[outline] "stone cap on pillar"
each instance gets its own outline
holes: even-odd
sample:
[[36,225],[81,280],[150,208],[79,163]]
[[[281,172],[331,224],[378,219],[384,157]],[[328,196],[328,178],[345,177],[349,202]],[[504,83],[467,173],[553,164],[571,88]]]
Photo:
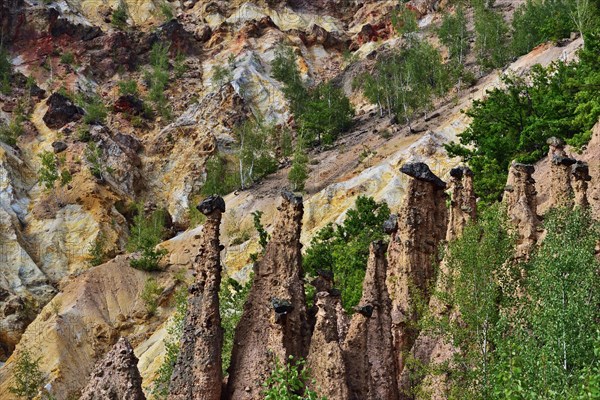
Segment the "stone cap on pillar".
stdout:
[[430,169],[427,164],[420,162],[416,162],[412,163],[405,163],[399,171],[416,179],[433,184],[436,188],[441,189],[445,189],[447,184],[434,174]]

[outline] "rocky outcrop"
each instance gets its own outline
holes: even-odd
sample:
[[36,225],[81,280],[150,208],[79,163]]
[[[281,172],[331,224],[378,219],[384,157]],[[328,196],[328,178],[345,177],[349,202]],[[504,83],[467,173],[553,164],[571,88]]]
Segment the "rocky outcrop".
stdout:
[[316,324],[311,339],[310,349],[307,358],[306,366],[313,381],[307,385],[320,396],[329,399],[347,400],[349,395],[348,387],[346,382],[347,378],[342,349],[340,345],[340,340],[338,328],[338,306],[340,302],[339,293],[335,291],[329,292],[323,291],[316,294],[316,304],[318,308]]
[[363,400],[394,400],[398,398],[396,359],[393,346],[391,309],[392,305],[388,292],[386,282],[387,263],[385,253],[387,245],[379,241],[371,243],[369,259],[363,287],[363,291],[357,312],[353,315],[347,337],[343,345],[348,376],[348,386],[350,393],[350,399]]
[[444,191],[446,184],[429,170],[425,163],[412,163],[403,165],[401,172],[411,176],[403,203],[398,214],[398,230],[391,235],[388,253],[388,264],[387,283],[392,303],[392,329],[394,337],[394,348],[399,374],[404,366],[404,354],[410,350],[418,334],[415,324],[420,317],[415,310],[416,301],[428,303],[430,296],[430,288],[433,283],[435,265],[439,260],[439,245],[446,235],[447,225],[446,195]]
[[120,338],[113,348],[96,366],[92,374],[90,381],[83,391],[80,400],[145,400],[145,396],[142,390],[142,379],[137,368],[137,364],[138,360],[134,353],[130,343],[126,338]]
[[205,200],[196,208],[207,217],[203,230],[194,267],[197,276],[196,281],[191,287],[181,344],[181,350],[170,381],[169,394],[169,400],[220,400],[221,396],[222,369],[221,354],[223,343],[223,332],[219,309],[219,291],[221,279],[221,268],[219,234],[222,214],[225,210],[225,203],[221,197],[211,196]]
[[547,140],[549,147],[548,159],[550,164],[550,200],[549,198],[550,207],[572,207],[574,194],[571,182],[571,166],[576,163],[575,159],[568,157],[565,151],[565,142],[557,137],[553,137]]
[[450,184],[450,208],[448,216],[448,225],[446,235],[446,240],[450,241],[455,239],[461,235],[463,230],[468,222],[476,218],[476,198],[473,187],[473,172],[467,167],[461,166],[452,169],[450,172],[451,179]]
[[503,199],[508,217],[517,234],[517,240],[516,257],[526,257],[537,240],[538,228],[540,222],[537,212],[537,206],[535,182],[532,176],[535,168],[531,165],[513,162],[510,167],[504,194]]
[[246,400],[255,400],[262,399],[262,384],[269,375],[274,360],[287,360],[289,356],[305,357],[308,346],[308,326],[306,317],[304,288],[301,278],[301,248],[300,237],[303,208],[302,198],[284,190],[270,242],[262,259],[256,264],[253,283],[241,318],[236,330],[225,399]]
[[591,180],[588,163],[583,162],[579,161],[572,165],[572,184],[574,195],[574,205],[577,207],[588,207],[589,205],[588,197],[587,196],[588,184]]
[[75,105],[69,98],[55,91],[47,100],[48,109],[43,118],[44,121],[49,128],[54,129],[60,129],[68,123],[74,121],[79,120],[83,114],[83,110]]

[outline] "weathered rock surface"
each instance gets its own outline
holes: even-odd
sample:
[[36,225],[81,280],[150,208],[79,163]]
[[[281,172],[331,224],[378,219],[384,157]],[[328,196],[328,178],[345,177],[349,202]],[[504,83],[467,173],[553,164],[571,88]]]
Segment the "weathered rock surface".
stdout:
[[574,195],[574,205],[577,207],[588,207],[589,203],[587,195],[588,187],[588,183],[593,178],[590,176],[588,163],[583,162],[579,161],[572,165],[572,184]]
[[311,339],[306,365],[314,381],[307,385],[320,396],[330,399],[347,400],[349,395],[346,370],[340,340],[338,326],[338,306],[340,302],[339,296],[323,291],[316,294],[316,305],[318,309],[316,317],[316,324]]
[[468,222],[476,219],[476,197],[473,188],[473,172],[467,167],[462,166],[451,169],[450,174],[451,178],[450,183],[450,209],[448,217],[448,226],[445,240],[450,241],[455,239],[461,235],[463,230]]
[[547,141],[549,148],[548,158],[550,163],[550,192],[549,207],[572,207],[574,194],[571,182],[571,166],[576,163],[575,159],[568,157],[565,151],[565,145],[564,141],[556,137],[552,137]]
[[146,398],[142,390],[142,379],[138,370],[137,365],[138,359],[134,354],[132,346],[126,338],[120,338],[111,351],[98,363],[93,372],[90,381],[84,390],[80,400],[145,400]]
[[536,243],[538,234],[539,218],[537,214],[537,204],[535,182],[532,176],[534,170],[534,166],[530,165],[513,162],[510,167],[507,182],[502,202],[505,204],[508,217],[517,234],[517,240],[516,257],[527,257],[533,245]]
[[302,198],[284,191],[272,235],[263,257],[256,265],[253,283],[239,323],[236,329],[228,383],[225,398],[239,400],[255,400],[262,399],[262,384],[269,375],[275,358],[282,362],[290,356],[305,357],[308,349],[308,326],[306,317],[304,288],[301,278],[301,248],[300,237],[303,208]]
[[55,92],[47,100],[48,109],[43,119],[47,126],[52,129],[59,129],[68,123],[80,119],[83,114],[83,110],[77,106],[67,97],[59,93]]
[[424,163],[417,163],[421,165],[404,166],[402,170],[407,172],[414,178],[409,181],[404,201],[398,213],[398,231],[392,234],[387,256],[388,262],[387,283],[392,303],[392,329],[394,336],[394,351],[399,374],[401,373],[405,363],[403,354],[410,350],[418,334],[414,324],[420,317],[414,310],[414,302],[418,300],[428,302],[430,297],[429,289],[434,277],[435,263],[439,261],[439,245],[445,237],[447,228],[447,218],[445,183],[435,176]]
[[197,275],[196,280],[189,290],[190,294],[181,342],[181,350],[173,371],[169,388],[169,400],[221,400],[222,369],[221,354],[223,343],[223,332],[219,308],[219,291],[221,280],[221,268],[219,234],[222,214],[225,210],[225,203],[221,197],[209,197],[198,206],[198,210],[207,216],[194,265],[194,269]]
[[394,350],[392,331],[392,319],[391,315],[392,305],[386,284],[387,262],[385,254],[387,245],[379,241],[371,243],[369,259],[363,286],[363,291],[358,311],[352,317],[346,340],[343,346],[348,377],[349,398],[359,400],[394,400],[398,398],[397,374],[397,360]]

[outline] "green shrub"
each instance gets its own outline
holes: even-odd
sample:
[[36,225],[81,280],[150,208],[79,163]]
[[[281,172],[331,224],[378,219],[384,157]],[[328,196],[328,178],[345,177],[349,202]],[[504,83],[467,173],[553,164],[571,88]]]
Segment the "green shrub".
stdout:
[[447,68],[443,64],[438,50],[428,43],[412,37],[404,47],[377,62],[373,73],[359,76],[355,81],[355,85],[363,89],[364,94],[371,102],[379,106],[381,115],[385,112],[389,115],[395,114],[399,118],[403,118],[408,125],[415,114],[429,107],[433,98],[446,93],[450,86],[450,82]]
[[277,170],[277,162],[274,156],[274,151],[272,141],[272,127],[264,124],[263,121],[251,119],[238,126],[234,131],[234,136],[237,138],[238,146],[236,153],[239,165],[238,170],[240,185],[241,189],[245,189],[255,182],[267,175]]
[[173,19],[174,17],[173,11],[171,7],[168,2],[164,1],[159,5],[159,7],[160,11],[165,21],[169,21]]
[[116,9],[112,13],[111,19],[111,23],[115,28],[123,30],[127,25],[127,20],[129,16],[127,6],[124,0],[120,0],[118,5]]
[[218,64],[213,66],[212,71],[212,81],[218,88],[230,82],[233,78],[232,71],[228,68]]
[[9,124],[0,127],[0,141],[1,141],[11,146],[15,146],[20,135],[21,136],[24,130],[21,122],[17,119],[13,119]]
[[12,74],[12,64],[10,60],[9,54],[0,44],[0,93],[6,94],[10,93],[11,89],[10,83]]
[[[240,187],[239,174],[229,168],[226,158],[219,154],[209,157],[206,163],[206,179],[201,191],[202,195],[209,196],[215,194],[224,195],[232,192]],[[235,169],[237,166],[233,166]]]
[[104,180],[105,175],[114,172],[112,168],[104,165],[103,158],[102,149],[94,142],[88,142],[84,153],[86,161],[90,164],[89,169],[91,174],[97,179]]
[[305,361],[300,358],[296,359],[292,356],[289,356],[289,360],[283,364],[276,358],[270,375],[263,384],[264,389],[263,394],[265,400],[327,400],[320,397],[313,391],[306,386],[310,379],[309,374],[305,366]]
[[376,202],[373,198],[360,196],[356,199],[355,208],[348,210],[346,218],[341,225],[329,224],[318,232],[312,239],[303,260],[304,273],[315,276],[317,269],[333,271],[336,287],[341,290],[343,307],[350,312],[359,302],[362,295],[362,283],[365,275],[370,243],[384,238],[383,223],[390,217],[390,210],[385,202]]
[[168,87],[169,79],[169,49],[170,45],[157,42],[151,47],[150,58],[151,71],[146,72],[145,80],[149,83],[149,98],[154,104],[156,111],[165,119],[170,120],[172,116],[171,109],[165,96],[165,92]]
[[288,179],[291,185],[293,191],[304,191],[305,183],[308,178],[309,174],[309,170],[308,165],[309,158],[306,153],[306,151],[300,140],[295,151],[293,160],[292,165],[288,174]]
[[251,275],[245,284],[241,284],[235,280],[225,276],[221,283],[220,291],[219,293],[221,322],[223,330],[223,337],[222,360],[223,374],[226,375],[231,361],[231,354],[233,347],[235,330],[242,315],[245,303],[249,293],[253,279]]
[[509,57],[509,50],[507,44],[509,43],[508,32],[508,27],[504,19],[502,14],[491,9],[483,7],[482,5],[476,5],[474,14],[475,36],[475,42],[474,46],[478,63],[485,69],[499,68],[505,65]]
[[123,80],[118,83],[119,93],[121,96],[130,95],[135,97],[139,97],[139,91],[137,81],[133,80],[135,79],[132,79],[128,80]]
[[341,89],[335,87],[330,83],[321,84],[309,89],[302,80],[293,49],[289,47],[280,47],[277,51],[274,59],[271,65],[273,77],[283,83],[283,92],[298,125],[298,130],[304,139],[309,143],[313,142],[327,144],[331,144],[339,134],[351,127],[354,111],[349,100]]
[[71,65],[75,62],[75,58],[73,53],[71,52],[66,52],[61,55],[60,60],[61,63],[67,65]]
[[96,266],[100,265],[106,261],[106,253],[105,248],[107,240],[106,234],[101,230],[96,237],[94,241],[90,245],[88,251],[88,261],[91,266]]
[[90,95],[85,95],[81,94],[76,97],[75,102],[86,111],[83,117],[83,122],[89,125],[98,124],[104,124],[107,116],[108,112],[100,96],[96,94]]
[[72,179],[70,172],[65,167],[65,157],[60,157],[52,152],[48,151],[44,151],[38,155],[41,161],[41,166],[38,171],[39,181],[47,190],[51,190],[55,188],[57,183],[62,187],[69,183]]
[[17,355],[14,362],[14,370],[13,374],[14,380],[14,385],[9,388],[10,392],[23,399],[32,400],[36,397],[42,388],[45,379],[43,374],[40,370],[40,357],[35,358],[27,349],[22,349]]
[[131,257],[130,264],[133,268],[149,271],[159,270],[159,261],[167,254],[167,249],[157,249],[156,246],[163,240],[165,232],[164,223],[165,225],[165,216],[163,210],[157,210],[148,215],[144,211],[142,205],[136,205],[137,213],[133,220],[133,225],[130,229],[130,234],[128,246],[128,250],[134,252],[140,252],[139,257],[135,258]]
[[187,309],[187,303],[188,291],[187,287],[183,286],[176,291],[174,296],[175,310],[172,319],[167,328],[167,332],[168,336],[164,339],[164,343],[166,351],[165,357],[157,372],[157,376],[154,380],[150,392],[152,395],[152,399],[167,399],[171,377],[180,352],[180,341],[183,331]]
[[142,292],[140,296],[144,303],[149,314],[154,315],[158,308],[158,300],[164,289],[160,286],[155,278],[148,278],[145,283]]

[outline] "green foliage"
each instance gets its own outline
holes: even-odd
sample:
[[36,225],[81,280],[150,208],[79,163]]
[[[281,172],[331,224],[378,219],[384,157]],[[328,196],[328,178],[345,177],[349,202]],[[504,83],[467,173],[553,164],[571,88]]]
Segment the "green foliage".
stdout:
[[44,151],[38,155],[41,161],[41,166],[38,171],[39,181],[47,190],[51,190],[55,188],[57,183],[62,187],[69,183],[72,179],[70,172],[65,167],[65,157],[60,157],[52,152],[48,151]]
[[149,98],[154,104],[156,110],[164,119],[171,120],[171,109],[167,101],[165,94],[169,81],[169,45],[159,42],[155,42],[152,47],[149,60],[152,68],[151,71],[147,71],[145,78],[149,85]]
[[230,193],[240,187],[239,174],[236,173],[229,168],[227,160],[223,155],[217,154],[208,158],[205,169],[206,169],[206,179],[201,191],[202,195],[209,196],[214,194],[223,195]]
[[14,362],[14,370],[13,374],[14,380],[14,385],[9,388],[10,392],[23,399],[32,400],[38,395],[44,383],[44,376],[39,367],[41,357],[36,358],[26,349],[22,349],[18,354]]
[[118,83],[119,93],[122,96],[129,95],[137,97],[139,97],[139,91],[137,82],[133,79],[129,79],[131,80],[123,80]]
[[342,302],[345,309],[349,311],[359,303],[362,293],[362,286],[369,254],[369,246],[372,241],[384,238],[383,225],[390,215],[390,210],[385,202],[376,202],[373,198],[360,196],[356,200],[354,209],[349,210],[342,225],[329,224],[318,232],[312,239],[310,245],[307,249],[303,261],[305,273],[315,275],[317,270],[328,270],[333,272],[336,286],[341,290]]
[[469,81],[473,80],[469,71],[464,68],[465,58],[469,50],[469,44],[470,34],[467,28],[467,20],[463,8],[459,5],[453,14],[446,13],[443,17],[441,24],[437,32],[441,42],[448,48],[449,56],[447,67],[452,80],[457,81],[460,87],[463,79]]
[[171,7],[167,1],[164,1],[159,5],[160,11],[165,21],[169,21],[173,19],[174,17],[173,11]]
[[23,120],[18,116],[11,121],[6,125],[0,127],[0,141],[1,141],[11,146],[15,146],[20,135],[21,136],[24,130],[22,124]]
[[237,139],[238,145],[236,152],[238,163],[238,168],[239,180],[241,189],[246,189],[253,183],[267,175],[277,170],[277,163],[274,156],[274,151],[271,139],[273,127],[266,125],[261,120],[249,120],[238,126],[234,131],[234,135]]
[[149,314],[154,315],[158,308],[158,300],[164,289],[160,286],[155,278],[148,278],[145,283],[142,292],[140,296],[144,303]]
[[261,218],[264,212],[258,210],[252,213],[254,226],[259,236],[259,243],[264,252],[266,249],[269,239],[270,241],[270,236],[264,228],[261,222]]
[[12,73],[12,64],[10,60],[9,54],[0,44],[0,93],[6,94],[10,93],[11,88],[10,84]]
[[478,63],[485,69],[498,68],[504,66],[508,59],[509,55],[508,46],[508,27],[501,13],[497,12],[490,8],[486,8],[480,5],[475,7],[474,19],[475,31],[475,42],[474,46]]
[[231,70],[226,67],[217,64],[213,66],[212,73],[212,81],[218,88],[230,82],[233,78]]
[[289,361],[283,364],[277,359],[274,360],[273,368],[270,375],[263,384],[264,389],[263,394],[265,400],[327,400],[320,397],[313,391],[305,386],[310,379],[309,374],[305,366],[305,361],[300,358],[295,360],[293,356],[289,356]]
[[219,294],[220,306],[221,323],[223,330],[223,337],[222,360],[223,374],[226,375],[230,364],[234,340],[235,329],[242,315],[244,306],[252,284],[253,279],[251,275],[244,285],[231,278],[225,276],[222,281]]
[[66,52],[61,55],[60,60],[61,63],[67,65],[71,65],[75,62],[75,58],[73,53],[71,52]]
[[173,67],[175,78],[179,79],[183,77],[184,73],[188,70],[188,67],[185,62],[186,61],[185,56],[185,54],[178,52],[174,60]]
[[107,116],[108,112],[100,96],[96,94],[90,95],[81,95],[76,96],[76,103],[86,111],[83,117],[83,121],[88,125],[99,124],[104,124]]
[[103,162],[103,158],[102,149],[94,142],[88,142],[84,153],[86,161],[90,164],[89,168],[92,175],[98,179],[103,180],[105,175],[113,172],[113,169],[110,167],[106,167]]
[[175,307],[175,311],[167,328],[167,336],[164,341],[166,353],[164,358],[157,372],[157,376],[153,382],[150,392],[153,400],[166,400],[168,396],[169,385],[178,356],[180,352],[180,340],[182,336],[187,308],[187,296],[188,292],[187,287],[183,286],[174,293]]
[[490,366],[492,361],[491,346],[498,334],[499,306],[498,301],[502,288],[501,282],[507,286],[510,267],[509,261],[512,256],[515,243],[513,236],[508,233],[506,217],[503,210],[494,205],[482,215],[477,223],[473,223],[466,227],[462,236],[448,245],[446,257],[448,274],[442,277],[447,284],[450,294],[446,301],[459,313],[460,319],[450,319],[447,323],[447,331],[455,344],[461,351],[456,357],[456,365],[465,366],[453,372],[455,385],[459,393],[468,393],[476,398],[475,393],[489,399],[491,389]]
[[93,243],[91,243],[88,252],[89,264],[92,266],[96,266],[100,265],[106,261],[106,253],[105,248],[107,240],[106,234],[101,230],[96,237]]
[[137,205],[137,213],[133,220],[133,225],[130,229],[130,234],[128,246],[128,250],[134,252],[140,252],[139,257],[132,257],[129,264],[134,268],[149,271],[159,270],[158,262],[167,254],[167,249],[157,249],[156,246],[163,240],[165,232],[164,223],[165,225],[165,216],[163,210],[157,210],[150,214],[145,213],[141,205]]
[[[588,373],[599,366],[595,353],[598,348],[598,338],[597,323],[600,317],[600,280],[598,276],[600,265],[595,256],[595,248],[600,232],[598,223],[593,221],[588,210],[551,210],[544,222],[547,234],[543,242],[536,251],[526,269],[525,289],[528,297],[525,301],[515,296],[511,311],[506,313],[505,329],[510,335],[496,342],[497,361],[494,370],[497,380],[493,385],[497,398],[503,398],[509,392],[513,398],[526,399],[559,399],[590,398],[590,392],[594,390],[594,381]],[[518,378],[519,386],[512,384]]]
[[403,35],[407,35],[418,31],[419,28],[416,16],[416,13],[405,5],[401,4],[399,10],[393,12],[391,18],[392,23],[397,32]]
[[576,28],[570,15],[570,6],[571,0],[529,0],[519,6],[513,15],[512,26],[513,35],[511,45],[513,54],[519,56],[527,53],[536,46],[549,40],[555,40],[568,37]]
[[406,45],[388,56],[378,61],[372,74],[361,75],[355,80],[355,84],[362,88],[365,95],[372,103],[378,105],[381,113],[386,112],[390,115],[394,114],[408,123],[415,114],[429,107],[434,96],[439,96],[446,93],[450,85],[448,70],[442,62],[439,51],[426,41],[422,41],[415,38],[409,38]]
[[339,134],[351,127],[354,111],[349,100],[341,89],[335,87],[330,83],[324,83],[309,89],[302,80],[293,49],[289,47],[280,47],[271,65],[273,77],[283,83],[283,92],[290,105],[291,110],[295,118],[301,136],[308,142],[331,144]]
[[125,28],[127,25],[128,13],[128,9],[126,4],[124,0],[120,0],[118,5],[116,9],[112,13],[111,20],[111,24],[116,28],[121,30]]
[[459,143],[449,144],[446,148],[451,156],[459,156],[469,163],[475,174],[475,192],[486,202],[493,202],[501,196],[506,180],[508,168],[512,160],[531,163],[536,161],[547,153],[546,139],[553,136],[565,139],[571,144],[582,146],[589,140],[591,129],[600,116],[600,92],[594,88],[600,84],[600,39],[590,36],[585,49],[579,53],[580,61],[568,64],[559,62],[546,67],[534,66],[528,76],[522,78],[507,76],[503,77],[505,87],[488,91],[485,99],[474,101],[471,109],[465,113],[473,119],[470,126],[459,135]]
[[304,147],[303,143],[300,139],[297,144],[292,163],[292,165],[288,174],[288,179],[291,185],[293,191],[304,191],[305,183],[308,178],[309,174],[309,170],[308,166],[309,158]]

